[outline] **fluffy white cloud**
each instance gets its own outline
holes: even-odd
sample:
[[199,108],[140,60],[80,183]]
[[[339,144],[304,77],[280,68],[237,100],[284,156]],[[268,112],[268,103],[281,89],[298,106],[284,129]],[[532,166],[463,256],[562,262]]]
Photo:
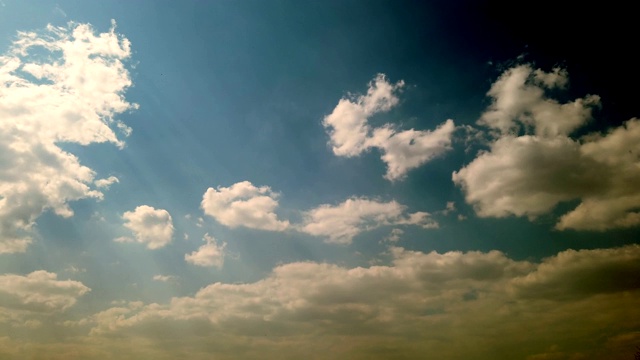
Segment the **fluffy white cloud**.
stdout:
[[451,148],[451,140],[455,127],[453,120],[447,120],[432,131],[421,131],[415,130],[395,131],[391,127],[387,126],[380,128],[374,130],[372,136],[367,143],[373,146],[379,147],[384,152],[381,158],[387,165],[387,171],[385,178],[392,181],[403,178],[409,170],[420,166],[425,163],[442,154]]
[[110,177],[103,179],[99,179],[94,182],[95,184],[98,188],[106,188],[108,189],[111,185],[115,183],[119,183],[119,179],[118,178],[114,176],[110,176]]
[[299,227],[300,231],[316,236],[323,236],[328,243],[349,244],[355,236],[362,232],[388,225],[416,225],[425,228],[437,228],[439,224],[431,218],[429,213],[424,212],[406,213],[406,206],[402,205],[395,201],[385,202],[363,198],[352,198],[334,206],[327,203],[304,213],[304,221]]
[[579,144],[573,140],[565,137],[543,138],[532,136],[523,136],[517,137],[505,136],[492,143],[490,151],[481,154],[468,165],[453,175],[453,181],[462,186],[466,194],[466,201],[474,206],[479,216],[504,217],[510,215],[527,216],[534,217],[550,211],[560,202],[578,198],[582,195],[595,192],[605,186],[608,179],[601,173],[593,160],[582,156]]
[[289,222],[278,220],[277,216],[274,211],[278,205],[278,194],[273,192],[268,186],[255,187],[250,181],[243,181],[228,187],[209,188],[204,194],[201,206],[205,214],[211,216],[221,224],[233,228],[241,226],[257,229],[275,231],[282,231],[289,227]]
[[203,239],[206,243],[190,254],[185,254],[185,259],[186,261],[195,265],[206,267],[213,267],[222,268],[224,262],[226,242],[221,245],[218,245],[215,239],[208,234],[205,234]]
[[40,269],[25,276],[13,274],[8,274],[0,275],[0,306],[6,308],[11,308],[19,310],[26,310],[42,312],[61,311],[66,309],[74,305],[79,297],[90,291],[90,289],[78,281],[66,280],[57,280],[57,275]]
[[[137,242],[146,244],[147,248],[152,249],[162,248],[171,242],[174,230],[172,218],[168,211],[162,209],[158,209],[145,205],[137,206],[134,211],[129,211],[122,214],[125,221],[124,226],[131,230],[134,234]],[[120,238],[115,241],[126,242],[130,241],[126,238]]]
[[453,181],[464,189],[466,201],[473,205],[478,215],[484,217],[526,216],[533,218],[549,212],[559,203],[579,199],[579,205],[561,217],[556,225],[556,229],[601,230],[640,225],[640,214],[636,211],[640,204],[640,182],[636,181],[640,176],[640,120],[632,119],[605,134],[594,134],[578,139],[570,138],[570,133],[591,119],[591,108],[599,102],[597,96],[590,96],[563,105],[545,96],[545,90],[566,84],[566,72],[557,69],[549,73],[526,66],[519,66],[505,72],[488,93],[495,100],[478,122],[491,128],[495,139],[491,142],[489,151],[480,153],[472,162],[453,174]]
[[493,98],[493,102],[479,120],[479,124],[485,125],[498,131],[502,134],[517,133],[524,128],[525,130],[533,128],[537,136],[551,137],[561,135],[567,136],[576,129],[585,124],[591,117],[591,111],[593,107],[599,105],[600,98],[595,95],[589,95],[583,99],[577,99],[572,102],[561,104],[556,101],[545,96],[545,90],[550,90],[556,88],[564,88],[568,82],[568,75],[566,71],[558,68],[554,69],[550,74],[538,69],[534,70],[528,65],[520,65],[505,71],[502,75],[492,86],[487,95]]
[[[280,265],[267,277],[254,283],[238,284],[214,283],[199,290],[194,296],[173,298],[168,304],[146,304],[135,302],[108,309],[85,320],[85,324],[93,324],[92,339],[99,342],[135,339],[147,351],[163,350],[167,358],[180,354],[193,358],[237,358],[276,357],[286,359],[313,357],[322,352],[324,344],[330,343],[333,358],[355,359],[416,358],[428,353],[440,359],[457,359],[461,358],[494,359],[497,350],[504,358],[538,358],[551,350],[573,356],[582,352],[596,359],[610,358],[622,350],[607,347],[608,342],[626,337],[640,325],[640,309],[634,305],[640,292],[635,276],[640,262],[640,246],[634,245],[620,248],[573,251],[566,251],[537,263],[511,259],[499,251],[426,253],[390,247],[391,264],[383,266],[347,268],[329,264],[305,262]],[[450,346],[463,338],[466,346]],[[618,329],[603,336],[602,328]],[[620,279],[612,284],[605,279]]]
[[383,153],[381,158],[387,165],[387,172],[385,178],[392,181],[402,179],[408,171],[429,161],[450,149],[451,139],[455,126],[452,120],[448,120],[437,127],[434,131],[406,130],[399,130],[388,124],[378,128],[372,128],[368,123],[368,118],[378,113],[387,112],[399,103],[397,95],[404,85],[403,81],[393,84],[389,83],[383,74],[379,74],[370,82],[366,95],[353,96],[341,99],[332,112],[324,118],[323,123],[328,132],[332,149],[335,155],[350,157],[356,156],[373,147],[379,148]]
[[113,27],[110,32],[96,35],[90,26],[70,23],[66,28],[49,26],[45,33],[19,32],[10,50],[0,58],[0,253],[23,252],[30,242],[29,232],[39,215],[46,209],[51,209],[60,216],[69,217],[74,215],[67,203],[84,198],[101,198],[104,194],[90,187],[95,175],[93,170],[80,164],[78,158],[58,147],[57,142],[70,142],[84,145],[107,142],[123,146],[112,127],[127,127],[114,119],[114,115],[136,107],[124,100],[123,93],[132,83],[122,61],[130,56],[130,42],[116,34]]
[[374,80],[370,82],[366,95],[354,96],[350,99],[346,98],[341,99],[332,113],[324,118],[323,124],[329,131],[334,154],[349,157],[358,155],[369,147],[367,143],[371,130],[367,122],[369,117],[377,113],[386,112],[398,104],[399,100],[395,93],[404,86],[403,80],[391,85],[383,74],[378,74]]

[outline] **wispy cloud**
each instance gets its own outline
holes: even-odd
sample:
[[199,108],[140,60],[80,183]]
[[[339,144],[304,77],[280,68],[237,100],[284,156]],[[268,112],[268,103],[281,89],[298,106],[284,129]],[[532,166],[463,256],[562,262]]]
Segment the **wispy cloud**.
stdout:
[[384,202],[363,198],[351,198],[337,205],[324,204],[305,212],[303,223],[299,226],[299,230],[312,235],[325,237],[328,243],[349,244],[355,236],[362,232],[374,229],[382,226],[399,225],[414,225],[426,228],[438,228],[438,223],[432,219],[429,213],[423,212],[407,213],[406,207],[395,201]]
[[164,282],[168,282],[173,281],[178,278],[175,276],[170,275],[166,275],[156,274],[158,275],[154,275],[152,279],[156,281]]

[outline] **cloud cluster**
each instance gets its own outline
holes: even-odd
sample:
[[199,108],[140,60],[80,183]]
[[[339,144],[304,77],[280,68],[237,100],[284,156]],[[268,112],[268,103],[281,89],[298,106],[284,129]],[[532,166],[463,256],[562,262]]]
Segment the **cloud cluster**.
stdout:
[[185,254],[185,261],[198,266],[222,268],[224,262],[226,242],[221,245],[218,245],[216,240],[208,234],[205,234],[203,240],[206,242],[195,251],[190,254]]
[[[190,297],[175,297],[166,305],[134,303],[105,310],[86,320],[96,338],[118,334],[165,343],[168,352],[207,347],[207,353],[189,353],[192,358],[212,356],[246,358],[269,354],[285,359],[321,352],[322,344],[332,343],[332,356],[339,358],[414,358],[427,352],[442,359],[464,358],[493,359],[498,350],[505,358],[520,358],[543,353],[570,333],[571,341],[563,341],[565,351],[574,355],[586,350],[592,353],[603,350],[608,339],[597,336],[603,327],[616,328],[611,337],[623,336],[639,325],[639,309],[633,305],[640,289],[635,279],[640,261],[640,245],[631,245],[622,248],[566,251],[537,263],[515,260],[498,251],[472,252],[425,253],[390,247],[390,265],[351,269],[329,264],[305,262],[277,266],[266,279],[246,284],[213,283]],[[176,331],[162,332],[158,328],[187,330],[185,335],[176,337]],[[602,279],[625,279],[612,284]],[[465,339],[465,346],[451,346],[461,340]]]
[[113,27],[109,32],[96,35],[90,26],[71,24],[67,28],[48,26],[46,33],[19,32],[9,51],[0,56],[0,253],[23,252],[31,241],[29,232],[39,215],[48,208],[64,218],[74,215],[67,203],[84,198],[101,198],[104,194],[90,187],[95,175],[93,170],[80,164],[78,158],[60,148],[57,143],[64,142],[84,145],[107,142],[123,146],[112,128],[131,129],[113,119],[115,115],[136,107],[124,100],[123,93],[132,83],[122,61],[130,56],[130,42],[115,33]]
[[[128,211],[123,214],[123,218],[125,221],[124,226],[132,231],[135,236],[135,241],[146,244],[147,248],[152,249],[158,249],[163,247],[170,243],[173,236],[174,230],[172,218],[168,211],[161,209],[156,209],[147,205],[142,205],[137,207],[134,211]],[[115,240],[119,242],[130,242],[134,240],[124,237]]]
[[403,81],[393,84],[389,83],[383,74],[378,74],[369,84],[366,95],[352,96],[348,98],[342,98],[332,112],[324,118],[323,123],[328,132],[332,149],[335,155],[350,157],[356,156],[371,148],[379,148],[383,153],[381,158],[387,165],[387,172],[385,178],[392,181],[402,179],[409,170],[420,166],[450,149],[451,139],[455,126],[453,120],[448,120],[441,124],[433,131],[423,130],[399,130],[389,124],[373,129],[368,123],[368,119],[375,114],[389,111],[400,102],[396,94],[405,86]]
[[249,228],[274,231],[282,231],[289,227],[289,222],[278,220],[277,215],[273,212],[278,205],[278,194],[273,192],[268,186],[257,187],[248,181],[245,181],[236,183],[229,187],[209,188],[204,194],[201,206],[205,214],[212,217],[221,224],[233,228],[243,226]]
[[327,242],[341,244],[350,244],[355,236],[362,232],[374,229],[382,226],[405,225],[414,225],[426,228],[438,228],[438,223],[432,219],[429,213],[423,212],[407,213],[406,206],[402,205],[395,201],[385,202],[363,198],[351,198],[337,205],[321,205],[304,213],[304,221],[299,227],[300,231],[316,236],[325,237]]
[[[382,226],[409,225],[421,226],[426,229],[438,227],[438,223],[426,212],[407,213],[407,207],[393,200],[388,202],[364,198],[353,197],[337,205],[324,204],[302,212],[303,222],[291,224],[288,220],[278,220],[275,210],[278,205],[277,196],[268,186],[257,187],[247,180],[227,187],[209,188],[204,194],[201,206],[206,214],[216,219],[219,223],[232,228],[240,226],[257,229],[274,231],[295,230],[308,234],[325,238],[327,243],[350,244],[353,238],[362,232],[372,230]],[[215,257],[221,256],[219,261],[221,266],[223,250],[213,241],[202,246],[200,250],[187,256],[190,262],[200,265],[197,260],[206,253]]]
[[473,205],[478,215],[484,217],[527,216],[532,219],[549,212],[559,203],[574,200],[581,201],[577,207],[562,216],[556,225],[556,229],[599,230],[637,226],[640,222],[640,184],[637,180],[640,176],[640,120],[632,119],[606,133],[597,133],[577,139],[570,135],[591,119],[592,108],[599,104],[599,97],[592,95],[563,104],[547,97],[548,91],[564,87],[568,81],[566,72],[558,68],[548,73],[524,64],[506,71],[493,85],[488,94],[494,101],[478,122],[490,129],[494,138],[488,151],[480,153],[472,162],[453,174],[453,181],[463,189],[466,201]]

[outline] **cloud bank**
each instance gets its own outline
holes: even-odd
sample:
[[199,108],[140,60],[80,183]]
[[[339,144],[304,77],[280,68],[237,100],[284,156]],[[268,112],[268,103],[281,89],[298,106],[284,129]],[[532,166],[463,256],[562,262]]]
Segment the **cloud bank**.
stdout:
[[[414,358],[429,352],[443,359],[457,359],[471,356],[478,359],[494,359],[496,352],[507,358],[524,358],[529,355],[542,356],[551,350],[578,357],[583,351],[606,358],[622,349],[610,349],[607,344],[619,337],[629,335],[640,324],[636,302],[639,288],[634,276],[640,269],[640,245],[631,245],[615,249],[568,250],[536,263],[511,259],[500,251],[425,253],[392,247],[388,251],[392,259],[390,265],[349,268],[324,263],[300,262],[277,266],[268,277],[254,283],[238,284],[215,283],[205,287],[192,296],[174,298],[167,304],[142,304],[138,302],[105,310],[86,319],[94,339],[130,339],[160,347],[164,357],[181,354],[194,358],[220,357],[251,358],[258,356],[290,359],[302,357],[319,358],[323,348],[330,344],[332,355],[337,358]],[[184,333],[156,331],[160,328],[183,329]],[[606,337],[602,338],[602,328],[617,329]],[[562,348],[553,347],[560,339],[564,339]],[[453,346],[463,339],[465,346]],[[203,345],[208,351],[197,352]],[[604,279],[621,279],[612,283]]]

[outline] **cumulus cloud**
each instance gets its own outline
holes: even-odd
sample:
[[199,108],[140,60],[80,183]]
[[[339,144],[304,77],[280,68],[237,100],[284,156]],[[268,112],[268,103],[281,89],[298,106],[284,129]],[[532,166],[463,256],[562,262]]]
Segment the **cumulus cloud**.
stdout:
[[548,73],[541,70],[533,70],[529,65],[521,65],[506,71],[496,82],[488,93],[493,102],[477,123],[489,127],[494,139],[489,146],[489,151],[481,152],[472,162],[453,174],[453,181],[463,189],[467,203],[472,204],[480,217],[526,216],[532,219],[551,211],[560,203],[575,200],[580,201],[577,207],[562,216],[556,225],[556,229],[599,230],[637,226],[640,222],[640,214],[636,211],[640,204],[640,183],[636,180],[640,175],[640,119],[631,119],[621,126],[604,133],[597,133],[577,139],[569,136],[590,120],[592,108],[599,104],[599,98],[592,95],[563,104],[547,97],[547,90],[564,87],[568,81],[566,72],[558,69]]
[[31,272],[27,276],[12,274],[8,274],[0,275],[0,306],[4,308],[42,312],[62,311],[74,305],[79,297],[90,291],[90,289],[78,281],[66,280],[57,280],[57,274],[42,270]]
[[400,102],[397,96],[405,84],[401,81],[391,85],[383,74],[378,74],[369,84],[366,95],[354,95],[340,100],[332,112],[324,118],[323,123],[328,132],[332,149],[335,155],[349,157],[357,156],[371,148],[379,148],[383,153],[381,158],[387,165],[387,172],[385,178],[392,181],[402,179],[409,170],[420,166],[450,149],[451,139],[455,126],[452,120],[447,120],[433,131],[409,130],[400,130],[389,124],[373,129],[368,123],[369,118],[378,113],[388,112]]
[[402,205],[395,201],[384,202],[363,198],[351,198],[337,205],[323,204],[304,213],[304,222],[297,228],[301,231],[312,235],[325,237],[327,243],[350,244],[355,236],[362,232],[374,229],[382,226],[397,225],[414,225],[426,228],[438,228],[438,223],[430,217],[429,213],[423,212],[407,213],[406,206]]
[[102,179],[99,179],[95,181],[95,185],[99,188],[104,188],[108,189],[111,185],[115,183],[119,183],[119,179],[118,178],[114,176],[110,176],[110,177]]
[[[573,251],[565,251],[538,263],[511,259],[500,251],[427,253],[393,247],[389,250],[392,260],[388,265],[348,268],[324,263],[302,262],[279,265],[267,277],[256,282],[243,284],[214,283],[201,289],[194,296],[176,297],[166,304],[131,303],[105,310],[85,320],[93,326],[92,336],[97,339],[114,339],[113,334],[124,335],[124,339],[138,338],[141,344],[160,344],[170,355],[187,351],[190,358],[230,357],[237,358],[274,357],[289,359],[312,356],[321,352],[322,344],[331,343],[332,357],[353,359],[388,358],[416,358],[428,352],[440,359],[457,359],[461,358],[494,359],[497,349],[505,358],[524,358],[547,352],[556,344],[561,343],[566,347],[553,350],[574,354],[581,351],[601,359],[613,357],[610,349],[604,349],[610,340],[602,336],[602,328],[619,329],[619,333],[610,332],[611,339],[626,336],[640,324],[640,310],[635,305],[640,286],[631,280],[610,285],[602,279],[625,278],[637,273],[640,256],[640,246],[633,245],[620,248]],[[464,338],[465,346],[450,346]],[[209,349],[201,354],[192,350],[204,347]]]
[[119,123],[113,116],[136,107],[124,100],[123,93],[132,83],[122,61],[130,56],[130,42],[116,33],[113,27],[109,32],[96,35],[89,25],[71,23],[68,27],[48,26],[45,32],[19,32],[9,51],[0,57],[0,253],[23,252],[31,241],[29,232],[39,215],[48,208],[63,218],[74,215],[68,202],[85,198],[102,198],[102,192],[91,188],[95,175],[93,170],[80,164],[77,157],[61,149],[57,144],[63,142],[85,145],[108,142],[120,147],[124,145],[112,127],[118,128]]
[[229,187],[209,188],[204,194],[201,206],[205,214],[212,217],[221,224],[233,228],[243,226],[249,228],[274,231],[283,231],[289,227],[289,222],[285,220],[281,221],[274,212],[278,205],[278,194],[274,192],[267,186],[256,187],[250,181],[245,181],[236,183]]
[[522,130],[533,130],[536,136],[551,137],[561,135],[567,136],[590,120],[593,106],[599,106],[600,98],[596,95],[591,95],[562,104],[546,96],[545,91],[555,89],[562,89],[568,84],[568,75],[565,70],[557,68],[548,73],[538,69],[534,70],[530,65],[520,65],[507,70],[502,75],[492,86],[487,95],[493,99],[492,103],[479,120],[479,124],[487,126],[504,134],[516,134]]
[[224,262],[226,242],[221,245],[218,245],[216,240],[208,234],[205,234],[203,239],[206,243],[190,254],[185,254],[185,260],[190,263],[198,266],[222,268]]
[[[152,249],[162,248],[171,242],[174,230],[172,218],[168,211],[161,209],[156,209],[150,206],[144,205],[136,207],[135,211],[128,211],[123,214],[123,218],[125,221],[124,226],[131,230],[135,236],[135,241],[146,244],[147,248]],[[123,242],[134,241],[125,237],[116,239],[116,241]]]

